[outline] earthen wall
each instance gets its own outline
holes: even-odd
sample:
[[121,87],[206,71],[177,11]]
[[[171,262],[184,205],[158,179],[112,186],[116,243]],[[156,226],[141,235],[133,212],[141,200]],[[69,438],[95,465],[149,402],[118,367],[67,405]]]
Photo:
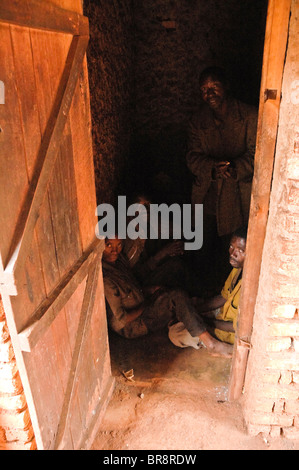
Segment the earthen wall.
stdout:
[[90,40],[87,52],[91,101],[92,128],[94,159],[97,196],[98,203],[114,203],[116,195],[122,192],[122,186],[124,182],[126,173],[126,164],[129,157],[130,140],[132,133],[131,114],[131,103],[133,90],[132,81],[132,62],[133,58],[132,37],[132,26],[133,16],[131,0],[108,1],[104,0],[84,0],[84,14],[89,17],[90,33]]
[[[199,75],[204,68],[211,65],[219,65],[225,68],[235,96],[248,103],[258,106],[267,6],[267,1],[253,0],[200,1],[196,0],[134,0],[134,41],[135,51],[134,74],[133,129],[131,145],[131,173],[140,175],[144,187],[150,188],[160,202],[190,202],[191,177],[185,162],[188,123],[192,114],[200,102],[198,79]],[[160,189],[165,189],[160,196]]]
[[138,190],[152,190],[159,197],[159,189],[163,189],[164,202],[174,202],[164,197],[169,195],[179,202],[189,202],[191,177],[185,165],[186,143],[186,131],[189,119],[199,100],[198,77],[203,68],[212,64],[219,64],[225,67],[232,82],[234,94],[246,102],[258,104],[267,4],[267,0],[228,0],[224,2],[217,0],[204,1],[186,0],[121,0],[108,2],[104,0],[84,0],[84,13],[88,16],[90,25],[90,42],[88,50],[89,78],[90,83],[95,171],[98,202],[114,202],[116,195]]

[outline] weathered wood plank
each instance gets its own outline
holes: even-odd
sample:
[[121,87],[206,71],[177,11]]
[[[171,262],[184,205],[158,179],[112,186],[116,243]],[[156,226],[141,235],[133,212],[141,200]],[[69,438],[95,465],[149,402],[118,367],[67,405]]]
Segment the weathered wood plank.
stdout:
[[79,224],[83,251],[91,242],[93,237],[94,231],[90,231],[90,226],[95,227],[97,222],[97,218],[95,213],[96,205],[95,177],[94,172],[91,131],[91,125],[90,102],[87,74],[87,64],[85,57],[82,67],[69,114],[73,147],[73,154],[77,197]]
[[102,241],[96,240],[89,249],[80,259],[54,290],[49,298],[46,299],[32,318],[30,324],[22,331],[18,333],[19,342],[21,350],[29,352],[31,351],[45,332],[50,326],[56,317],[75,291],[77,287],[82,281],[87,274],[90,265],[98,254],[99,250],[102,250]]
[[78,259],[82,253],[82,247],[80,235],[78,215],[76,185],[74,173],[73,150],[71,137],[68,122],[65,127],[65,131],[61,141],[61,146],[48,187],[51,210],[51,215],[56,247],[61,247],[57,252],[57,258],[60,275],[63,276],[71,267],[74,259]]
[[52,3],[59,6],[59,7],[64,9],[66,10],[70,10],[76,12],[80,14],[83,14],[83,5],[82,0],[51,0],[51,4]]
[[[36,94],[36,85],[31,45],[30,33],[28,28],[14,26],[10,26],[13,55],[16,89],[19,105],[24,151],[24,155],[28,177],[28,181],[30,182],[41,141],[41,135],[39,123],[39,118]],[[22,328],[27,322],[31,315],[46,296],[44,277],[42,271],[38,240],[38,235],[35,228],[30,249],[22,271],[16,279],[19,287],[19,295],[12,299],[13,310],[20,313],[16,316],[17,329]]]
[[59,89],[42,143],[38,163],[38,167],[30,187],[28,194],[26,208],[22,211],[12,243],[10,252],[11,256],[9,261],[7,260],[6,268],[9,273],[22,267],[27,256],[32,238],[32,234],[39,215],[39,210],[44,198],[48,182],[52,171],[59,146],[61,137],[67,118],[82,61],[85,54],[88,41],[88,37],[75,37],[72,42],[64,73],[60,85]]
[[[34,68],[34,76],[36,84],[36,94],[33,98],[36,102],[38,112],[40,133],[41,137],[44,136],[61,79],[64,71],[66,58],[68,53],[64,47],[70,47],[71,42],[71,38],[66,35],[31,29],[30,32],[31,51]],[[47,296],[51,291],[58,284],[60,277],[53,226],[49,192],[48,187],[45,196],[39,210],[39,217],[37,221],[35,229],[37,230],[41,261]],[[43,64],[42,68],[39,64]]]
[[9,251],[9,245],[13,235],[17,222],[19,213],[25,199],[28,188],[28,178],[23,145],[22,128],[19,107],[18,96],[16,90],[16,80],[14,66],[14,58],[9,25],[0,24],[0,38],[1,44],[0,51],[1,79],[4,83],[5,87],[5,105],[0,105],[0,121],[1,125],[0,140],[1,151],[0,156],[0,217],[2,229],[0,231],[0,253],[2,261],[1,263],[4,270]]
[[6,2],[4,1],[0,3],[0,21],[34,28],[66,33],[74,35],[81,35],[88,34],[88,19],[85,17],[73,11],[68,11],[44,0],[10,0]]
[[86,287],[83,300],[76,340],[75,347],[73,352],[72,363],[69,373],[69,380],[64,400],[64,404],[61,414],[56,436],[55,449],[57,449],[62,445],[63,447],[63,436],[68,422],[70,411],[70,407],[76,383],[79,379],[80,365],[86,363],[93,364],[89,359],[81,356],[83,343],[88,340],[89,325],[93,310],[98,283],[98,278],[101,265],[100,263],[99,254],[98,254],[90,268],[88,275]]
[[[51,221],[53,229],[58,267],[61,278],[69,270],[73,263],[73,259],[78,259],[82,253],[82,247],[80,237],[78,214],[76,183],[74,175],[73,147],[69,122],[68,116],[61,138],[60,145],[48,186],[51,216]],[[49,72],[49,81],[54,84],[57,73],[61,68],[61,64],[64,64],[69,52],[70,43],[65,40],[65,35],[56,35],[51,41],[51,66]],[[55,87],[52,91],[54,98],[56,92]]]
[[[75,449],[84,450],[90,450],[98,431],[101,422],[103,418],[112,395],[114,390],[115,383],[115,379],[111,375],[110,370],[107,374],[101,385],[101,396],[93,415],[92,418],[88,424],[88,427],[82,432],[80,441],[76,444]],[[108,370],[110,368],[110,358],[106,356],[105,361]]]
[[30,353],[22,353],[23,358],[28,376],[29,384],[33,399],[33,405],[36,410],[38,423],[35,427],[40,434],[41,442],[37,442],[40,449],[52,449],[55,436],[55,429],[58,423],[64,397],[64,391],[57,363],[57,357],[63,352],[55,349],[55,343],[53,339],[53,333],[51,328],[48,328],[36,346]]
[[[98,279],[98,283],[94,305],[88,336],[89,340],[84,343],[80,357],[80,363],[78,363],[80,380],[77,381],[75,391],[81,416],[83,429],[89,429],[89,433],[91,433],[101,412],[102,407],[105,407],[105,389],[110,380],[111,375],[110,362],[110,356],[107,332],[106,314],[105,305],[105,298],[103,295],[103,283],[102,272],[100,271]],[[75,448],[80,448],[82,444],[82,440],[83,436],[78,436],[73,429],[72,417],[73,409],[73,405],[71,405],[71,411],[69,419],[69,424],[74,440]],[[86,368],[84,362],[86,357],[94,365],[85,372]],[[86,393],[87,389],[91,393]]]

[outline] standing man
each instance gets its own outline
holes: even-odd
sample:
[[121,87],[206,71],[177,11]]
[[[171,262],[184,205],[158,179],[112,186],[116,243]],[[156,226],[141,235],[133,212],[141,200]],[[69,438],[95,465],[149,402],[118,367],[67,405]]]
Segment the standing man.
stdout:
[[193,176],[192,197],[192,204],[203,204],[203,246],[199,253],[197,259],[198,269],[206,269],[206,288],[219,289],[227,275],[229,266],[225,258],[230,239],[234,230],[248,222],[255,153],[257,118],[257,110],[253,107],[233,98],[230,94],[225,72],[220,67],[210,67],[202,72],[199,83],[203,104],[190,122],[188,152],[186,156],[187,165]]

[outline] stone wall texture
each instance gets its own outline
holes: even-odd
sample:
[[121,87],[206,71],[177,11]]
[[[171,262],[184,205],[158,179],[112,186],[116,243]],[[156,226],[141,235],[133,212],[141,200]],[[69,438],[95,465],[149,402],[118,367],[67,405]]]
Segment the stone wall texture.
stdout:
[[129,154],[130,142],[132,131],[131,120],[132,116],[131,109],[131,102],[133,90],[132,81],[132,62],[133,58],[132,39],[132,25],[133,17],[131,0],[108,1],[104,0],[84,0],[84,14],[89,17],[90,27],[90,41],[87,53],[91,96],[92,129],[96,185],[98,203],[113,203],[116,195],[119,191],[125,177],[125,169]]
[[[163,202],[188,202],[191,184],[190,175],[185,163],[187,125],[192,114],[200,99],[199,95],[198,78],[201,71],[209,65],[220,65],[225,68],[231,81],[234,94],[246,102],[257,104],[259,91],[267,2],[261,1],[211,0],[207,1],[197,0],[134,0],[135,87],[134,100],[134,132],[132,136],[132,168],[137,169],[143,180],[144,187],[150,187],[148,180],[152,185],[152,191],[159,197],[159,188],[163,187]],[[165,189],[168,190],[169,198],[165,197]]]
[[152,190],[158,199],[163,196],[163,202],[175,200],[189,202],[190,176],[185,163],[187,123],[199,100],[198,77],[203,68],[212,64],[218,64],[225,67],[231,80],[234,93],[244,101],[258,105],[258,101],[267,5],[267,0],[208,0],[114,0],[108,2],[104,0],[85,0],[85,14],[89,17],[91,36],[88,55],[96,181],[99,202],[110,202],[123,191]]

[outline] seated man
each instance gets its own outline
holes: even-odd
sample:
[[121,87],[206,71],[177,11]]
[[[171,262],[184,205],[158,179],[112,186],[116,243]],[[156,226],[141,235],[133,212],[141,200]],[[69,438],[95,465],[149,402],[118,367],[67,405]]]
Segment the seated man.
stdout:
[[[186,267],[182,255],[184,254],[183,241],[179,240],[165,241],[160,238],[156,239],[144,239],[140,238],[134,239],[127,238],[124,242],[123,251],[127,258],[134,274],[139,280],[142,286],[158,285],[170,288],[181,288],[185,290],[188,286],[186,279],[187,275]],[[150,198],[144,193],[138,193],[132,200],[133,203],[143,205],[148,211],[151,204]],[[148,216],[146,223],[150,232],[150,220]]]
[[157,286],[148,287],[148,292],[142,291],[132,272],[127,259],[122,253],[122,240],[115,236],[115,238],[106,239],[103,257],[103,271],[104,287],[106,300],[108,321],[110,328],[120,335],[129,338],[139,337],[166,327],[172,321],[179,321],[183,323],[192,337],[198,337],[199,341],[204,345],[211,354],[231,357],[232,351],[232,346],[218,341],[209,334],[201,316],[197,312],[191,299],[183,290],[161,288]]
[[186,269],[181,258],[183,251],[183,242],[179,240],[168,242],[151,254],[149,253],[148,240],[142,240],[140,239],[132,240],[127,239],[125,243],[124,253],[127,257],[134,273],[141,282],[143,286],[153,285],[157,284],[172,288],[186,288],[185,284],[186,274]]
[[211,318],[213,331],[218,339],[227,343],[234,344],[235,334],[237,321],[238,309],[241,287],[242,272],[245,260],[247,232],[246,228],[240,228],[233,233],[229,248],[229,262],[233,268],[226,281],[220,295],[198,304],[198,310],[206,319]]

